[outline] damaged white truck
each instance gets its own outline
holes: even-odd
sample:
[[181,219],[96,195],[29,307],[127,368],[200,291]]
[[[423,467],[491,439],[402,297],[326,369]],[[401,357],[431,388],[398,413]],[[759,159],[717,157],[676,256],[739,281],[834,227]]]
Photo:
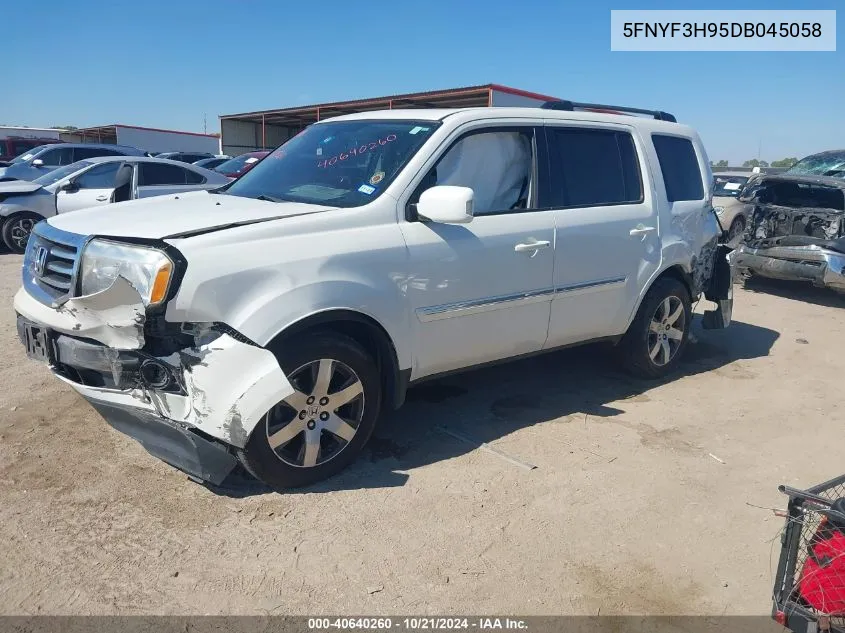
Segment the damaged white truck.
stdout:
[[750,179],[742,191],[739,201],[749,205],[752,209],[743,239],[744,243],[730,256],[739,272],[777,279],[810,282],[817,286],[845,293],[845,151],[839,150],[813,155],[805,158],[784,174],[774,175],[757,175]]
[[149,452],[198,479],[218,485],[239,462],[254,475],[278,490],[314,483],[339,471],[359,455],[383,410],[401,406],[409,384],[451,371],[599,339],[617,343],[622,360],[638,375],[660,378],[675,369],[687,344],[695,303],[703,294],[717,306],[704,316],[704,327],[727,327],[732,307],[732,273],[710,200],[710,164],[697,134],[665,113],[617,108],[628,115],[595,112],[609,107],[553,101],[548,108],[486,108],[447,110],[395,110],[343,116],[313,124],[264,159],[243,177],[216,190],[127,202],[58,216],[37,224],[26,248],[22,287],[14,299],[19,335],[30,357],[48,363],[55,375],[78,391],[112,426],[141,442]]

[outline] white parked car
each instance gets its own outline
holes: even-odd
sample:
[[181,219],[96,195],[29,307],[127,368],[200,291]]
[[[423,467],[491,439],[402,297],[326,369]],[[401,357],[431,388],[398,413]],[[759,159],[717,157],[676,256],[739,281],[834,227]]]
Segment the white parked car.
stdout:
[[689,338],[693,303],[703,294],[718,307],[705,315],[705,327],[725,327],[731,319],[731,271],[709,196],[712,175],[699,136],[685,125],[644,117],[532,108],[480,108],[448,110],[396,110],[347,115],[313,124],[222,190],[154,198],[56,216],[36,226],[24,259],[23,284],[14,301],[20,336],[31,357],[48,362],[55,374],[85,397],[113,426],[140,441],[148,451],[197,478],[218,484],[240,460],[249,471],[278,490],[308,484],[336,473],[352,461],[369,439],[381,411],[400,406],[410,384],[442,373],[589,341],[616,341],[625,364],[639,376],[662,377],[676,368]]
[[0,182],[0,235],[7,248],[22,253],[34,223],[60,213],[134,199],[180,192],[214,188],[227,183],[230,179],[214,171],[176,161],[146,157],[124,156],[105,156],[86,159],[56,169],[31,182],[21,181]]

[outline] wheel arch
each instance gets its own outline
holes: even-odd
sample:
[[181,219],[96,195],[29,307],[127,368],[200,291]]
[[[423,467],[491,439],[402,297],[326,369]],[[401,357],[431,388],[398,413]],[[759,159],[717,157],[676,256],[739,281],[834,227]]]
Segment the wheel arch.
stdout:
[[43,214],[31,210],[26,208],[20,208],[8,212],[6,215],[0,216],[0,243],[4,243],[9,248],[15,249],[6,240],[6,236],[7,226],[10,226],[14,220],[23,216],[33,216],[35,225],[47,219]]
[[359,311],[343,308],[332,308],[323,310],[304,317],[290,324],[272,338],[266,347],[271,349],[283,345],[286,340],[315,331],[332,331],[345,335],[360,344],[373,358],[377,365],[382,382],[383,402],[394,409],[399,408],[404,401],[411,370],[400,368],[396,347],[385,327],[374,318]]
[[694,281],[691,273],[687,270],[679,263],[675,263],[664,268],[657,272],[644,287],[639,296],[633,310],[629,315],[626,330],[630,326],[637,314],[643,301],[650,290],[660,279],[667,278],[673,278],[682,283],[687,290],[691,301],[695,301],[694,290]]

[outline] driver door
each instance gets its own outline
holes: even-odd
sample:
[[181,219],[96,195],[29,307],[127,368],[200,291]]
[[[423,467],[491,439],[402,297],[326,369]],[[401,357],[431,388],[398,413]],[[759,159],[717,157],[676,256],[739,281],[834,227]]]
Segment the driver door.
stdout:
[[123,162],[119,161],[113,161],[95,165],[68,183],[71,187],[67,189],[63,187],[58,191],[56,201],[57,212],[60,213],[107,204],[111,202],[115,187],[115,178]]

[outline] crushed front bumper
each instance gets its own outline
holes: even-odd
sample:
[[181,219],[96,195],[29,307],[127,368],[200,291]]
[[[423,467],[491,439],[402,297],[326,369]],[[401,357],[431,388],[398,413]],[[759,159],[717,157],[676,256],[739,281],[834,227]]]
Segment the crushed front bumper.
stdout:
[[817,286],[845,291],[845,255],[816,245],[796,246],[775,246],[767,248],[753,248],[743,245],[738,248],[731,256],[733,263],[738,270],[748,270],[765,277],[786,280],[798,280],[811,282]]
[[[139,441],[150,453],[200,479],[219,484],[235,463],[230,447],[244,448],[251,433],[269,410],[294,391],[280,367],[274,354],[264,348],[239,340],[227,333],[218,333],[207,340],[166,356],[154,356],[144,351],[142,335],[127,337],[122,332],[138,331],[121,316],[116,323],[91,321],[108,311],[72,311],[42,304],[21,288],[15,298],[19,334],[25,346],[30,346],[34,326],[45,350],[42,356],[56,375],[82,395],[112,426]],[[150,361],[171,378],[165,386],[155,387],[142,377],[142,367]],[[96,335],[110,326],[115,330],[105,342]],[[105,382],[91,381],[88,376],[105,378]]]

